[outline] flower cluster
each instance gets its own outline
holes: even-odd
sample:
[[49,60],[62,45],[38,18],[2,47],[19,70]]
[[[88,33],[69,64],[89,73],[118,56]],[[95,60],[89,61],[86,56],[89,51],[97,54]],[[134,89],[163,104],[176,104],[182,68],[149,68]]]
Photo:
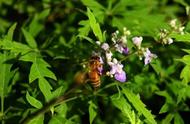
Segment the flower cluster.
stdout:
[[120,33],[121,32],[117,31],[112,34],[112,39],[111,37],[112,44],[110,45],[107,43],[106,42],[101,44],[99,41],[96,42],[101,48],[104,52],[106,65],[107,64],[109,67],[108,71],[107,69],[106,71],[106,75],[113,77],[117,80],[121,82],[126,82],[126,74],[124,70],[123,69],[123,64],[114,57],[113,58],[113,53],[116,52],[126,55],[129,53],[129,50],[126,44],[127,44],[127,36],[130,35],[130,31],[125,28],[123,28],[123,33],[120,37]]
[[171,33],[174,33],[183,35],[184,33],[184,28],[186,27],[182,26],[180,25],[182,24],[177,23],[177,19],[174,19],[169,22],[170,30],[165,29],[161,29],[159,34],[159,38],[158,42],[164,45],[168,44],[172,44],[173,43],[173,39],[169,36]]
[[143,57],[144,59],[144,64],[146,65],[150,63],[154,58],[157,58],[156,54],[150,53],[152,52],[148,49],[150,48],[145,48],[141,46],[141,45],[143,38],[141,37],[133,37],[132,39],[133,43],[136,47],[137,48],[137,52],[136,52],[139,57],[139,58],[141,61]]

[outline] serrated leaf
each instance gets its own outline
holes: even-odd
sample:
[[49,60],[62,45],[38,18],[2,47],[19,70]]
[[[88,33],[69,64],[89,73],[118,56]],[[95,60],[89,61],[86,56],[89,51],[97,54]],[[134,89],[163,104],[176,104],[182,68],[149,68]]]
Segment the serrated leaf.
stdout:
[[26,41],[30,47],[35,48],[37,48],[37,45],[35,40],[32,35],[23,28],[22,27],[22,31],[26,40]]
[[38,109],[42,108],[42,106],[43,106],[41,102],[35,98],[31,96],[30,95],[27,91],[26,96],[26,98],[29,103],[34,107]]
[[118,99],[118,94],[116,94],[111,97],[113,105],[119,109],[120,109],[121,112],[126,116],[127,116],[131,124],[135,124],[136,123],[136,119],[134,111],[131,110],[131,106],[129,104],[123,96],[120,96]]
[[83,26],[78,29],[79,33],[79,35],[86,36],[89,34],[90,29],[90,25],[88,20],[83,20],[78,23],[80,24],[78,25]]
[[53,72],[52,72],[46,67],[50,67],[50,65],[41,58],[37,56],[34,56],[33,64],[32,65],[30,71],[29,77],[29,81],[30,83],[37,79],[38,79],[38,81],[39,87],[44,96],[45,96],[46,100],[47,101],[48,101],[53,98],[53,96],[52,91],[51,93],[52,88],[51,86],[45,78],[46,77],[51,78],[55,80],[56,80],[56,78]]
[[92,29],[94,34],[98,39],[100,42],[103,42],[103,38],[101,28],[100,30],[100,26],[96,21],[95,16],[93,14],[90,10],[91,9],[87,8],[87,12],[90,24],[91,29]]
[[134,94],[129,90],[125,88],[122,89],[123,92],[127,98],[139,113],[143,114],[146,119],[147,119],[149,123],[154,124],[156,124],[156,122],[154,118],[154,117],[149,110],[145,108],[145,104]]
[[14,42],[10,42],[10,40],[4,39],[0,42],[0,46],[2,46],[2,49],[7,50],[9,50],[13,53],[17,54],[21,53],[21,55],[22,55],[26,54],[32,50],[31,48],[24,44],[17,42],[12,41]]
[[89,116],[90,124],[92,124],[92,123],[94,120],[97,114],[96,110],[97,106],[91,101],[89,101]]
[[40,115],[38,116],[37,117],[33,119],[28,123],[26,124],[44,124],[43,120],[44,122],[44,115]]
[[41,78],[48,77],[53,79],[56,80],[56,78],[53,72],[52,72],[47,68],[51,66],[41,58],[36,56],[36,58],[34,55],[33,65],[32,63],[31,70],[29,76],[29,81],[30,83],[39,78]]
[[182,70],[180,75],[180,79],[181,78],[183,83],[188,84],[186,83],[190,82],[190,65],[186,65]]

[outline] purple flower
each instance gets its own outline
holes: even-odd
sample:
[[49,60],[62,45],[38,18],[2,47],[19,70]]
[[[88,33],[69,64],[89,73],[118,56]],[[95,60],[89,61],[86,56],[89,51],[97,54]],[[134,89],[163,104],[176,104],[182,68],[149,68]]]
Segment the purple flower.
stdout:
[[119,81],[122,82],[126,82],[126,75],[125,71],[120,72],[122,73],[115,73],[114,78]]
[[110,76],[113,76],[114,74],[114,78],[119,81],[121,82],[125,82],[126,80],[126,74],[123,70],[123,65],[117,61],[118,60],[114,58],[113,61],[108,63],[110,65],[111,69],[109,73]]
[[124,47],[123,52],[123,53],[127,55],[129,53],[129,49],[126,47]]
[[147,47],[146,50],[144,53],[144,58],[145,56],[144,63],[145,65],[149,64],[152,60],[153,59],[158,57],[154,54],[153,55]]

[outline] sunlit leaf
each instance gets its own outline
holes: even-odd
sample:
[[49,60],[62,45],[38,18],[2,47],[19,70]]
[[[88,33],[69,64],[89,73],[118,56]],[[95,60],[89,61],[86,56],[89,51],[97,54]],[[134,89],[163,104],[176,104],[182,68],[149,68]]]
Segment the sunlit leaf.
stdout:
[[135,108],[136,110],[144,115],[148,121],[149,122],[152,124],[156,124],[156,122],[153,115],[151,113],[145,106],[145,104],[134,94],[129,90],[125,88],[122,89],[124,90],[122,90],[125,95],[127,98]]
[[31,34],[27,32],[23,27],[22,30],[22,31],[25,37],[26,41],[30,47],[35,48],[37,48],[37,45],[35,40]]
[[90,26],[93,31],[94,35],[97,37],[100,42],[103,42],[103,38],[101,28],[100,30],[100,25],[97,23],[95,18],[93,14],[90,10],[91,9],[87,8],[87,12],[90,23]]
[[35,98],[31,96],[30,95],[27,91],[26,96],[26,98],[29,103],[34,107],[39,109],[43,106],[41,102]]

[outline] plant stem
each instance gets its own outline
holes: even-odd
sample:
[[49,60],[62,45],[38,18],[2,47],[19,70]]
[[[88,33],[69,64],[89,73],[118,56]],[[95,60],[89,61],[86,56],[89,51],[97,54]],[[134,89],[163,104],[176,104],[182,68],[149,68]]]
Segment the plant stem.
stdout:
[[[1,101],[1,112],[4,117],[4,95],[3,97],[4,94],[2,92]],[[3,117],[2,118],[2,124],[5,124]]]
[[55,106],[64,102],[68,102],[76,99],[80,97],[80,96],[69,97],[69,96],[72,92],[76,90],[77,86],[75,87],[74,87],[63,95],[50,101],[46,104],[40,109],[34,112],[22,120],[21,120],[20,124],[26,124],[28,123],[33,119],[42,114],[45,114],[51,107]]

